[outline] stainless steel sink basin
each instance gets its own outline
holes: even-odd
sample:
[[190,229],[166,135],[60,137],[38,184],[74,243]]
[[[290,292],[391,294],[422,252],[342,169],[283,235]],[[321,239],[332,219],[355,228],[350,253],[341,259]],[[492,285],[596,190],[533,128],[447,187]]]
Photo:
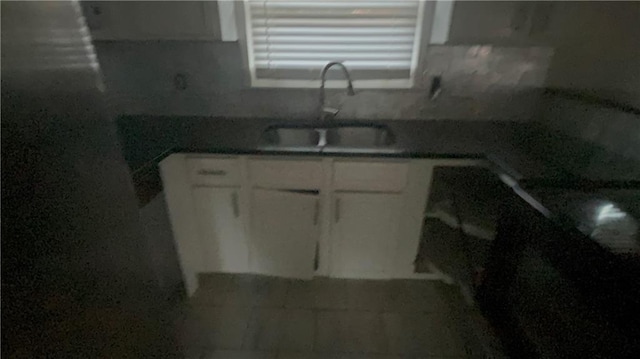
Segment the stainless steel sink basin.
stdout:
[[315,147],[318,145],[320,138],[320,133],[313,128],[309,127],[271,127],[264,131],[262,138],[265,145],[288,148],[307,147]]
[[395,142],[395,137],[390,129],[384,125],[364,125],[360,124],[354,125],[326,124],[320,124],[316,126],[294,126],[289,125],[269,127],[262,135],[262,144],[264,148],[280,150],[304,150],[336,152],[356,150],[368,150],[373,151],[388,150]]
[[384,147],[392,145],[395,143],[395,138],[389,128],[385,126],[340,126],[342,127],[327,128],[327,145],[331,146],[355,148],[371,148]]

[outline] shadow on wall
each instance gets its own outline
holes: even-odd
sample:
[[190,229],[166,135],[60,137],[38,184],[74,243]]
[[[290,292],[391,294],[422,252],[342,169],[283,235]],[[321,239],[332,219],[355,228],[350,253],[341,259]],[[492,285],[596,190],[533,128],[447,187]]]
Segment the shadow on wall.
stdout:
[[548,87],[577,89],[590,92],[604,98],[615,100],[640,108],[640,34],[637,27],[640,20],[640,2],[636,1],[564,1],[555,3],[556,10],[555,19],[550,26],[550,30],[554,35],[554,44],[557,49],[549,69],[548,80]]

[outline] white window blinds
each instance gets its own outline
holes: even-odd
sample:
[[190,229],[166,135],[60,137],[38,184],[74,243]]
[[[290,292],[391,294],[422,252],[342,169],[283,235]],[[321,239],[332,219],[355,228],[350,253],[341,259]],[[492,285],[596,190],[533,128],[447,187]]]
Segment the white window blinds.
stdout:
[[348,67],[358,87],[411,87],[418,59],[423,6],[421,0],[381,0],[377,1],[351,0],[245,0],[247,51],[253,86],[317,87],[320,71],[325,64],[332,61],[341,61]]

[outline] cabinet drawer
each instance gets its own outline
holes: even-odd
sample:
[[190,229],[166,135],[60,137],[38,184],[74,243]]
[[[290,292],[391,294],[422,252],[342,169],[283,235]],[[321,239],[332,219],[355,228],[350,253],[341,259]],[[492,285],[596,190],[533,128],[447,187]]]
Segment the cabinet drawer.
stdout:
[[239,185],[240,181],[240,173],[238,159],[226,159],[204,158],[196,158],[187,158],[187,166],[191,183],[198,185]]
[[400,192],[405,188],[408,174],[408,163],[404,162],[377,162],[355,161],[336,161],[334,164],[333,185],[336,190],[371,191]]
[[265,188],[308,189],[317,189],[321,186],[323,179],[322,165],[320,160],[251,160],[249,163],[249,170],[251,181],[257,186]]

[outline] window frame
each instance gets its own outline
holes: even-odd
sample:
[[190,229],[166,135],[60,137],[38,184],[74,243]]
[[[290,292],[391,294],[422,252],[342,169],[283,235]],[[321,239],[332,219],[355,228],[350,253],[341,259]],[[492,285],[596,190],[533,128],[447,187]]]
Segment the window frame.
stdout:
[[[418,0],[419,4],[410,71],[410,77],[406,79],[377,79],[353,80],[354,87],[364,89],[408,89],[422,86],[419,76],[424,70],[424,56],[431,34],[434,10],[436,1]],[[261,79],[256,77],[256,69],[254,65],[253,50],[249,45],[252,41],[250,18],[250,8],[247,0],[236,1],[236,19],[239,35],[239,40],[244,66],[246,70],[248,86],[254,88],[319,88],[321,79],[306,80],[290,79]],[[342,88],[346,86],[346,80],[327,80],[325,84],[326,88]],[[317,73],[320,74],[320,68]]]

